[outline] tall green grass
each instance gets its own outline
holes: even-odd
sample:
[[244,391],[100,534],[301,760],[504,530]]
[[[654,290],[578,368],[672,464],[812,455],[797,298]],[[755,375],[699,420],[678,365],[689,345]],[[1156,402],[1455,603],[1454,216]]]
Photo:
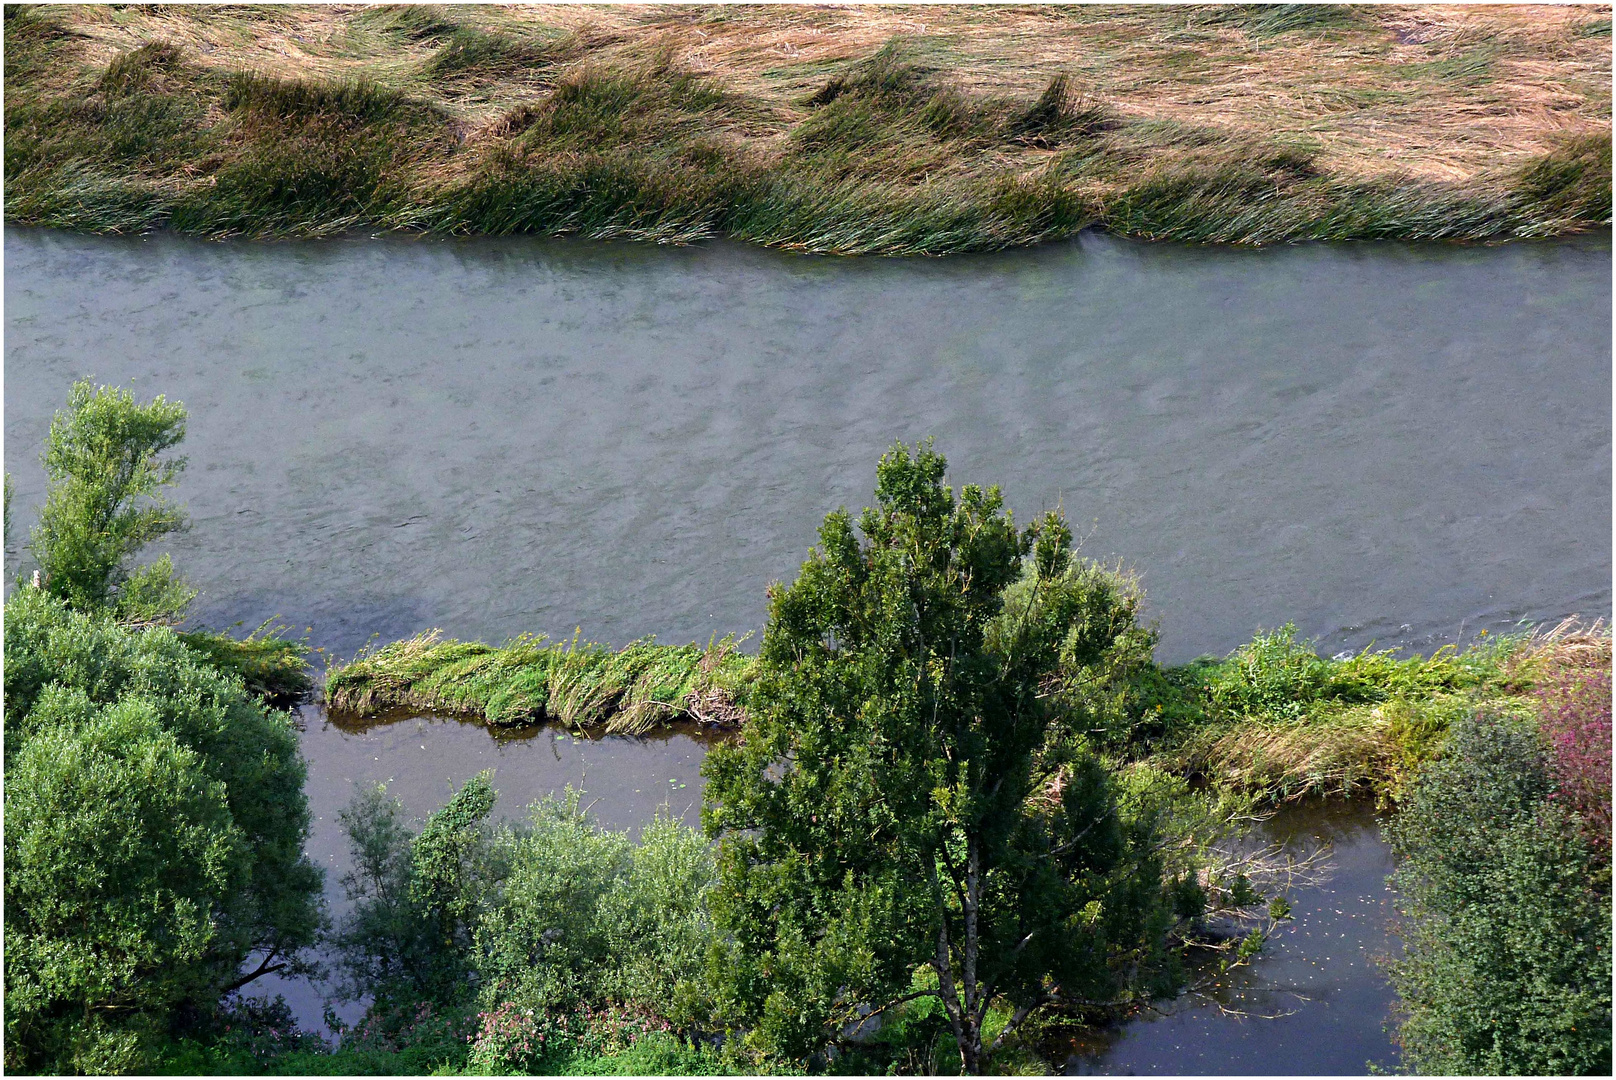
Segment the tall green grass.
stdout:
[[561,644],[523,636],[500,648],[476,642],[444,641],[434,632],[389,644],[329,670],[324,694],[331,709],[366,715],[402,707],[474,717],[494,727],[552,721],[574,728],[598,727],[613,734],[639,734],[679,719],[730,727],[740,721],[752,660],[736,652],[731,638],[707,645],[665,646],[645,638],[616,651],[576,639]]
[[1535,707],[1529,693],[1542,659],[1555,643],[1525,635],[1505,636],[1458,650],[1449,645],[1428,656],[1396,657],[1393,651],[1368,650],[1335,660],[1321,657],[1288,626],[1258,636],[1221,660],[1207,658],[1163,671],[1153,697],[1140,699],[1145,735],[1132,752],[1176,773],[1203,777],[1213,783],[1280,798],[1368,791],[1396,800],[1423,766],[1442,753],[1450,728],[1479,709],[1497,715],[1530,715]]

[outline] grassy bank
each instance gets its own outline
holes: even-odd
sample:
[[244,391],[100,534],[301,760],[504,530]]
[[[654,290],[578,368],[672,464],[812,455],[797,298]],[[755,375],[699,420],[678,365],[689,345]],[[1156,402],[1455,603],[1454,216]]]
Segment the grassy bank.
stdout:
[[1092,225],[1137,238],[1242,244],[1373,238],[1484,240],[1552,236],[1610,222],[1610,9],[1475,9],[1312,7],[1101,8],[273,7],[129,6],[8,8],[6,24],[6,220],[103,233],[167,228],[204,236],[322,236],[363,228],[465,233],[557,233],[678,243],[720,235],[814,253],[938,254],[1040,243]]
[[618,651],[575,639],[563,644],[525,637],[499,648],[476,642],[442,641],[435,632],[385,646],[328,672],[325,694],[331,708],[364,716],[402,707],[476,718],[494,727],[551,721],[575,728],[598,728],[610,734],[639,734],[659,725],[682,720],[732,727],[743,716],[737,704],[752,661],[736,653],[731,638],[708,646],[663,646],[649,640],[635,642]]
[[[1609,632],[1568,622],[1554,628],[1476,644],[1461,652],[1447,646],[1430,656],[1395,659],[1390,653],[1367,651],[1346,659],[1322,659],[1288,629],[1259,636],[1221,661],[1201,661],[1162,672],[1169,689],[1157,706],[1145,705],[1137,750],[1167,770],[1281,798],[1373,792],[1384,798],[1398,799],[1422,766],[1442,752],[1450,728],[1464,717],[1480,714],[1534,719],[1543,707],[1536,690],[1570,671],[1610,670],[1611,642]],[[1162,719],[1152,728],[1149,710],[1159,707]]]
[[[1223,659],[1203,658],[1182,666],[1138,666],[1094,691],[1088,714],[1105,718],[1091,734],[1119,764],[1135,762],[1278,799],[1369,793],[1396,799],[1423,764],[1441,752],[1450,725],[1478,712],[1531,718],[1542,706],[1533,693],[1569,671],[1610,670],[1612,642],[1608,632],[1569,625],[1401,659],[1373,649],[1335,660],[1321,657],[1289,627],[1261,634]],[[502,647],[439,639],[435,632],[387,645],[329,670],[325,692],[330,708],[367,717],[402,708],[477,718],[494,727],[553,721],[609,733],[638,734],[664,724],[691,720],[731,728],[743,719],[754,661],[726,641],[705,648],[636,642],[619,651],[575,641],[559,644],[524,638]]]

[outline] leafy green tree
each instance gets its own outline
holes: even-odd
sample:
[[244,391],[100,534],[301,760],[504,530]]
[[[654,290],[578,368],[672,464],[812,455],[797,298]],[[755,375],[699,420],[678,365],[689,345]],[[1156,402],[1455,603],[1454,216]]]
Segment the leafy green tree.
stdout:
[[473,927],[492,884],[492,834],[486,822],[496,797],[487,772],[473,777],[414,834],[405,823],[403,805],[380,788],[366,792],[340,815],[355,856],[355,869],[342,880],[354,910],[333,940],[349,977],[342,994],[352,1000],[371,995],[384,1010],[428,1001],[442,1006],[462,1003],[475,995],[475,958],[471,953]]
[[167,628],[135,631],[73,609],[43,590],[21,589],[6,604],[4,621],[5,909],[5,1063],[10,1070],[109,1072],[143,1067],[155,1039],[184,1011],[210,1010],[222,994],[273,971],[298,970],[320,924],[321,873],[302,853],[310,822],[296,732],[288,715],[267,710],[246,695],[240,682],[206,666]]
[[505,836],[507,876],[497,902],[482,919],[477,934],[487,1010],[506,1002],[537,1010],[629,1003],[672,1019],[685,1020],[713,937],[707,902],[715,874],[710,848],[698,833],[675,821],[659,817],[643,830],[638,844],[625,833],[602,829],[581,807],[576,792],[563,798],[543,800],[530,808],[530,820]]
[[[1108,776],[1083,735],[1082,687],[1137,627],[1124,583],[1071,559],[1071,533],[1053,512],[1018,533],[996,488],[963,487],[958,497],[944,484],[945,460],[927,444],[912,455],[900,445],[880,459],[875,505],[854,521],[843,510],[828,515],[795,584],[774,588],[747,722],[738,745],[715,747],[707,760],[706,828],[720,841],[715,915],[732,940],[713,951],[713,981],[720,1011],[746,1027],[754,1051],[803,1059],[826,1045],[843,1025],[919,996],[941,1001],[965,1071],[979,1073],[1026,1019],[1045,1007],[1077,1006],[1169,989],[1177,975],[1164,942],[1174,916],[1146,827],[1121,815]],[[988,1030],[994,1005],[1009,1015]]]
[[1482,716],[1463,721],[1453,729],[1443,757],[1423,771],[1387,832],[1401,863],[1392,878],[1403,916],[1404,955],[1390,970],[1406,1014],[1400,1030],[1405,1059],[1421,1073],[1472,1075],[1611,1075],[1611,882],[1609,866],[1596,859],[1571,814],[1556,801],[1550,766],[1537,732],[1527,723],[1507,718]]
[[128,562],[145,543],[185,527],[185,514],[164,501],[161,493],[184,467],[184,459],[162,457],[185,437],[186,410],[180,403],[169,403],[160,395],[147,405],[137,405],[131,392],[81,381],[72,386],[67,409],[55,415],[42,459],[50,482],[45,503],[29,543],[41,569],[43,588],[80,611],[110,609],[125,621],[141,623],[174,622],[195,594],[176,578],[168,556],[132,570]]

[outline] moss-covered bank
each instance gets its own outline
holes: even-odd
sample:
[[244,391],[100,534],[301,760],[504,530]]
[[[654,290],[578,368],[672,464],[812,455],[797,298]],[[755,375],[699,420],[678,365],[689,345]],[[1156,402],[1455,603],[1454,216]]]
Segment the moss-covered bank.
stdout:
[[675,243],[725,236],[793,249],[829,253],[938,254],[1040,243],[1091,225],[1145,239],[1251,244],[1317,239],[1497,240],[1558,235],[1610,223],[1610,9],[1458,9],[1304,6],[1182,8],[195,7],[130,5],[126,7],[10,6],[5,23],[6,220],[106,233],[166,228],[202,236],[321,236],[365,228],[457,233],[566,233]]

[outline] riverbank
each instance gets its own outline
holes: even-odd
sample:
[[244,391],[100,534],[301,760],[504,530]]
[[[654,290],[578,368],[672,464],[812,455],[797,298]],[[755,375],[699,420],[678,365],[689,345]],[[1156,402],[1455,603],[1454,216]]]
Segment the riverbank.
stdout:
[[1348,239],[1497,240],[1551,236],[1607,225],[1610,215],[1609,8],[1467,9],[1293,6],[1258,8],[348,8],[30,8],[6,18],[7,221],[95,232],[175,231],[206,236],[292,237],[389,228],[451,233],[566,233],[678,244],[722,235],[795,250],[842,254],[933,255],[1036,244],[1092,226],[1143,239],[1239,244]]

